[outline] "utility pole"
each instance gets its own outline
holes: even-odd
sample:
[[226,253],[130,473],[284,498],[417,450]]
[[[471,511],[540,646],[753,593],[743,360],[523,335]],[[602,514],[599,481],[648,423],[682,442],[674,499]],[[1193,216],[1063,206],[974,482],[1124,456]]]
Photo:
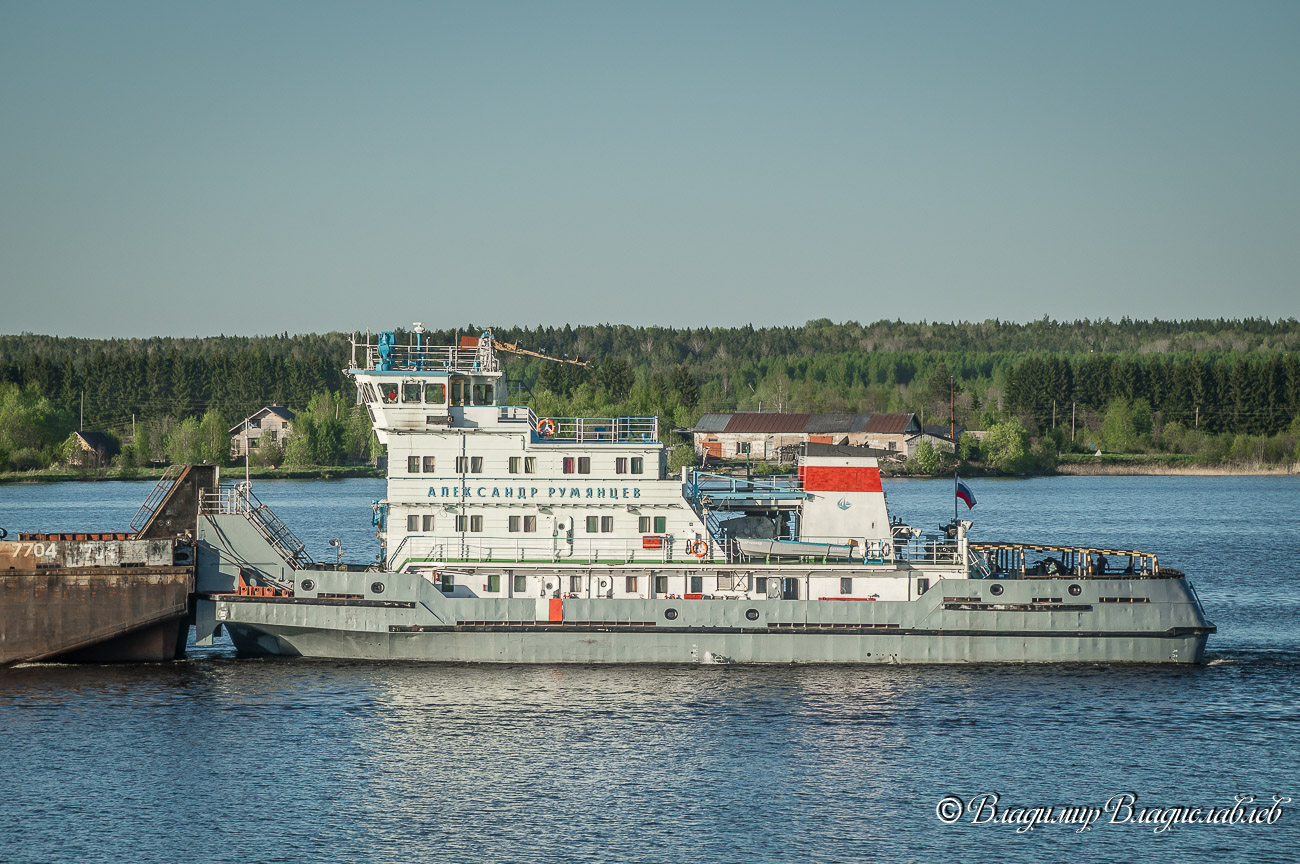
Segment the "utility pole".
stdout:
[[1195,409],[1195,423],[1194,428],[1199,430],[1199,405],[1197,405]]
[[1057,425],[1057,403],[1054,398],[1053,403],[1052,428],[1055,429]]
[[1076,417],[1076,409],[1077,403],[1072,402],[1071,438],[1072,444],[1075,440],[1075,435],[1076,425],[1075,421]]
[[955,380],[953,376],[950,376],[950,440],[952,441],[954,449],[954,461],[956,460],[957,452],[957,444],[955,436]]
[[81,392],[80,407],[80,414],[79,431],[85,431],[84,426],[84,388]]

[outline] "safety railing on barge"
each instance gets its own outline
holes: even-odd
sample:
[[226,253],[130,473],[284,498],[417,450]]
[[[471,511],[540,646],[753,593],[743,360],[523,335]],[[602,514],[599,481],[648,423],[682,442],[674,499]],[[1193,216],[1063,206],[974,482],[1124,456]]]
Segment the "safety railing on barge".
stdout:
[[994,576],[1021,578],[1073,576],[1072,577],[1127,577],[1182,576],[1182,572],[1168,568],[1160,568],[1157,554],[1135,550],[1041,544],[985,542],[973,543],[969,544],[972,553],[980,555],[987,561]]
[[265,503],[261,502],[246,483],[233,484],[222,484],[217,491],[205,491],[200,502],[200,513],[204,515],[239,515],[244,517],[294,570],[312,567],[316,564],[306,550],[304,545]]

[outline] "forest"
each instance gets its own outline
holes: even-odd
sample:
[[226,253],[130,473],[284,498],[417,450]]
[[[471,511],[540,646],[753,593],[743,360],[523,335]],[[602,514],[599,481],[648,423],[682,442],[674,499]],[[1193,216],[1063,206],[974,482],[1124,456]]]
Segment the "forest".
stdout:
[[[1059,322],[1046,318],[1035,322],[871,323],[810,321],[801,326],[679,329],[609,325],[492,329],[497,339],[551,355],[589,361],[591,368],[503,354],[509,378],[524,385],[521,398],[551,416],[659,415],[667,428],[690,428],[704,411],[916,412],[926,424],[946,424],[953,404],[957,424],[972,429],[1015,428],[1036,455],[1032,467],[1049,470],[1055,458],[1086,452],[1186,454],[1202,463],[1295,461],[1300,425],[1300,323],[1293,319]],[[78,429],[109,433],[123,443],[120,464],[142,466],[174,461],[228,461],[228,429],[265,404],[283,404],[299,414],[298,433],[280,449],[258,455],[269,464],[330,465],[364,462],[379,452],[343,371],[348,362],[349,333],[93,340],[28,334],[0,336],[0,471],[40,469],[68,458],[70,433]],[[486,328],[470,325],[425,333],[426,342],[445,345]],[[398,342],[409,341],[411,333],[397,329]],[[965,453],[978,461],[978,447]]]

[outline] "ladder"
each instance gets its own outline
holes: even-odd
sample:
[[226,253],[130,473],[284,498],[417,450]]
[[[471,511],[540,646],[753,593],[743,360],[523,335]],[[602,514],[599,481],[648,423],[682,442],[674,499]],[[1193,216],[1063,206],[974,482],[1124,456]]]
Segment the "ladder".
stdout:
[[188,466],[181,464],[177,464],[168,466],[147,498],[130,521],[130,528],[137,533],[146,525],[153,514]]

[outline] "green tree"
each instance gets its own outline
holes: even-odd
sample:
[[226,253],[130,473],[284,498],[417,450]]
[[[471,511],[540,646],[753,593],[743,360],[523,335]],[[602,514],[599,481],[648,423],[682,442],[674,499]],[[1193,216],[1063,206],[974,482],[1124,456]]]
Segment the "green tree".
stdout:
[[692,467],[699,464],[699,458],[692,445],[688,444],[681,444],[672,448],[668,457],[668,472],[673,473],[679,473],[682,467]]
[[931,475],[938,473],[941,465],[940,454],[929,440],[922,440],[917,446],[913,454],[906,461],[906,467],[909,473]]
[[983,440],[981,447],[985,454],[987,464],[1000,472],[1014,474],[1025,473],[1033,467],[1033,459],[1030,454],[1028,434],[1022,425],[1016,419],[994,425]]

